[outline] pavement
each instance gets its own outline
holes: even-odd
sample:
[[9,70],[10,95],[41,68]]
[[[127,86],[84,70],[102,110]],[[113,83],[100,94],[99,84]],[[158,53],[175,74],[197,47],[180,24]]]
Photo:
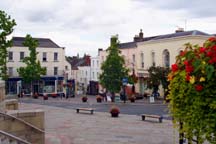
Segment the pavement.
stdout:
[[[86,113],[76,113],[75,109],[69,109],[63,108],[44,105],[27,103],[19,103],[19,109],[41,109],[45,111],[45,138],[46,144],[133,144],[173,144],[178,143],[178,132],[173,127],[172,120],[165,120],[161,123],[158,122],[158,119],[153,119],[149,118],[145,121],[141,121],[141,116],[135,115],[120,114],[118,118],[112,118],[108,112],[98,112],[96,109],[93,115]],[[77,101],[73,99],[74,102],[81,102],[79,97]],[[67,100],[62,100],[66,103],[72,99]],[[89,102],[96,101],[92,98]],[[49,101],[55,101],[55,99],[49,99]],[[112,103],[109,104],[112,105]]]

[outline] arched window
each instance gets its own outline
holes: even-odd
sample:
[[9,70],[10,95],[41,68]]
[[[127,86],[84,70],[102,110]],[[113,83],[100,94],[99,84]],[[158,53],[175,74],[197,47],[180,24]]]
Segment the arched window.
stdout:
[[152,66],[156,66],[155,59],[155,52],[153,50],[151,54],[152,60]]
[[142,51],[141,56],[141,68],[144,68],[144,53]]
[[163,51],[163,58],[164,66],[166,67],[170,67],[170,55],[168,50],[167,49]]

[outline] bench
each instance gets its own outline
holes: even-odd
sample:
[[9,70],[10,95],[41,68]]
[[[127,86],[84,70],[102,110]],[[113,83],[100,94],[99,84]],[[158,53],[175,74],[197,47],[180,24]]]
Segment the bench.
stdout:
[[162,121],[163,117],[158,115],[154,115],[146,114],[142,114],[141,116],[143,121],[144,121],[146,117],[155,118],[159,119],[159,122],[162,123]]
[[93,108],[76,108],[76,112],[79,113],[81,111],[89,111],[92,115],[94,111],[94,109]]

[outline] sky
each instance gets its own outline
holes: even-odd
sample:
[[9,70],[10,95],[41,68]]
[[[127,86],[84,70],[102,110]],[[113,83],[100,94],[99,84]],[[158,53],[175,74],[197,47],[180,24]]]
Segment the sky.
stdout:
[[211,34],[216,34],[216,15],[215,0],[154,0],[0,0],[0,10],[3,10],[15,20],[17,24],[14,29],[12,36],[19,36],[24,37],[30,33],[32,37],[43,38],[49,38],[62,47],[65,47],[65,54],[68,56],[72,56],[88,54],[93,57],[97,56],[98,48],[106,49],[110,44],[110,39],[112,35],[118,34],[119,40],[121,43],[133,41],[133,37],[139,33],[141,28],[145,37],[173,33],[179,28],[183,28],[187,30],[199,30]]

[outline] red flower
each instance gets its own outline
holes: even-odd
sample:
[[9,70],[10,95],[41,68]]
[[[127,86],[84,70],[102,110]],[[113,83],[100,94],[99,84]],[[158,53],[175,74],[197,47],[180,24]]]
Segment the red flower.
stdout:
[[210,57],[214,56],[213,55],[213,54],[210,50],[208,53],[207,51],[207,56]]
[[186,76],[186,81],[190,81],[190,75],[188,73]]
[[186,60],[185,59],[184,63],[187,67],[189,64],[190,63]]
[[183,56],[187,53],[185,51],[181,51],[180,54],[180,56]]
[[204,53],[206,49],[204,47],[200,47],[199,51],[201,52],[199,53]]
[[216,37],[210,37],[208,40],[208,41],[215,42],[216,41]]
[[178,70],[178,65],[177,64],[173,64],[172,67],[172,71],[175,72]]
[[195,88],[197,91],[202,91],[203,90],[203,86],[201,85],[196,85]]
[[193,66],[189,65],[186,65],[186,69],[185,67],[186,72],[190,73],[193,72],[193,68],[194,70]]

